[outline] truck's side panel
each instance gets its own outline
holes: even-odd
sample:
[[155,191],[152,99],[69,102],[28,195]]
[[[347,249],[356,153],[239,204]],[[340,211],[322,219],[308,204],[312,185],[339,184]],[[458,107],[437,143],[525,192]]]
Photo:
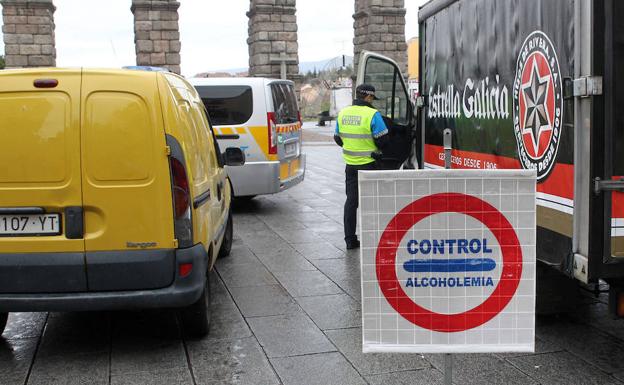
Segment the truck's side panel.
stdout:
[[574,159],[573,102],[564,86],[566,78],[572,78],[574,73],[574,0],[485,1],[481,0],[459,0],[422,21],[421,52],[422,57],[421,76],[422,93],[428,96],[424,126],[424,167],[443,167],[442,131],[446,128],[453,129],[453,168],[536,168],[538,172],[538,256],[549,263],[563,264],[572,251],[574,180]]
[[[624,22],[624,2],[620,1],[612,1],[613,9],[612,13],[613,21],[613,35],[612,45],[613,51],[612,64],[614,81],[612,86],[613,94],[613,126],[612,124],[613,136],[611,162],[613,167],[612,172],[614,179],[619,179],[624,178],[624,109],[621,107],[624,106]],[[612,197],[611,220],[611,255],[616,258],[624,258],[624,193],[620,192],[614,192]]]

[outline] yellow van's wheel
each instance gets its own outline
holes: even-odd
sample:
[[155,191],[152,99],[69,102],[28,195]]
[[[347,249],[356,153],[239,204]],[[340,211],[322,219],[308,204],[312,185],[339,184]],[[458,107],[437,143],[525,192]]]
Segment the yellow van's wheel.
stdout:
[[218,254],[218,258],[223,258],[229,256],[232,247],[233,239],[233,221],[232,214],[230,211],[228,218],[225,231],[224,236],[221,247]]
[[0,313],[0,334],[1,336],[6,326],[8,318],[8,313]]
[[211,315],[210,302],[211,298],[210,293],[209,273],[206,277],[205,288],[200,298],[194,303],[180,310],[180,319],[185,334],[192,337],[202,337],[208,334],[209,330]]

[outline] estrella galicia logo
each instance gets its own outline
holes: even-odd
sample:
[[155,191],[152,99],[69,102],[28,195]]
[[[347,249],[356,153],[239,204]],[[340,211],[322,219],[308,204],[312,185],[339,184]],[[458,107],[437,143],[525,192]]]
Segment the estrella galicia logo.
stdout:
[[513,90],[513,121],[518,150],[518,156],[523,168],[537,170],[537,179],[541,180],[548,176],[554,165],[560,141],[563,115],[563,105],[562,82],[560,69],[556,51],[551,41],[543,31],[534,31],[525,40],[520,50],[517,62]]

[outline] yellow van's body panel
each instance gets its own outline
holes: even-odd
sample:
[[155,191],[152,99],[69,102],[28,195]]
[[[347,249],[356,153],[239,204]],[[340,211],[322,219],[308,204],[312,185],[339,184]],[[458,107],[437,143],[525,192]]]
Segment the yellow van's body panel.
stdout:
[[194,209],[193,234],[195,243],[201,243],[212,256],[211,267],[216,259],[216,253],[210,251],[212,245],[212,250],[219,250],[222,240],[219,233],[227,221],[228,209],[230,205],[230,187],[226,180],[225,172],[219,165],[216,155],[214,140],[210,132],[210,126],[204,112],[204,107],[201,99],[194,88],[181,77],[171,74],[161,74],[159,78],[159,86],[161,93],[166,133],[178,139],[184,151],[188,175],[190,183],[191,197],[197,197],[210,191],[210,198],[208,202]]
[[[7,70],[0,73],[0,137],[3,145],[0,154],[0,207],[19,207],[38,206],[50,213],[61,213],[66,206],[82,206],[80,152],[75,150],[80,147],[80,94],[81,70],[55,70],[55,78],[60,82],[54,89],[37,89],[33,87],[33,80],[47,77],[47,70],[15,71]],[[84,252],[84,241],[80,239],[67,239],[62,235],[51,236],[0,237],[0,252],[24,253],[29,252]]]
[[84,70],[82,85],[82,130],[83,202],[85,217],[85,246],[87,251],[136,249],[139,243],[145,248],[174,248],[173,224],[169,167],[156,74],[136,71]]

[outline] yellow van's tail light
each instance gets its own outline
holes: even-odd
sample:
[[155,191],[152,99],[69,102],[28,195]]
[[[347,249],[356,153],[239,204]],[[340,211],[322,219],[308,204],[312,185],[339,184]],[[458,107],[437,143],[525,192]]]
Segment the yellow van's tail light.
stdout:
[[194,264],[190,263],[179,264],[179,276],[180,278],[184,278],[188,276],[192,272],[193,266],[193,265]]
[[189,186],[189,180],[180,146],[171,139],[177,150],[169,157],[171,174],[172,200],[173,205],[174,227],[175,239],[177,239],[179,248],[187,248],[193,246],[193,228],[191,208],[191,198]]
[[267,112],[268,135],[268,147],[269,145],[268,152],[270,154],[277,154],[277,126],[274,112]]
[[185,169],[181,162],[174,158],[170,158],[173,186],[174,210],[176,219],[183,217],[186,212],[190,207],[189,185]]
[[53,88],[57,87],[59,83],[57,79],[35,79],[33,83],[34,87],[39,88]]

